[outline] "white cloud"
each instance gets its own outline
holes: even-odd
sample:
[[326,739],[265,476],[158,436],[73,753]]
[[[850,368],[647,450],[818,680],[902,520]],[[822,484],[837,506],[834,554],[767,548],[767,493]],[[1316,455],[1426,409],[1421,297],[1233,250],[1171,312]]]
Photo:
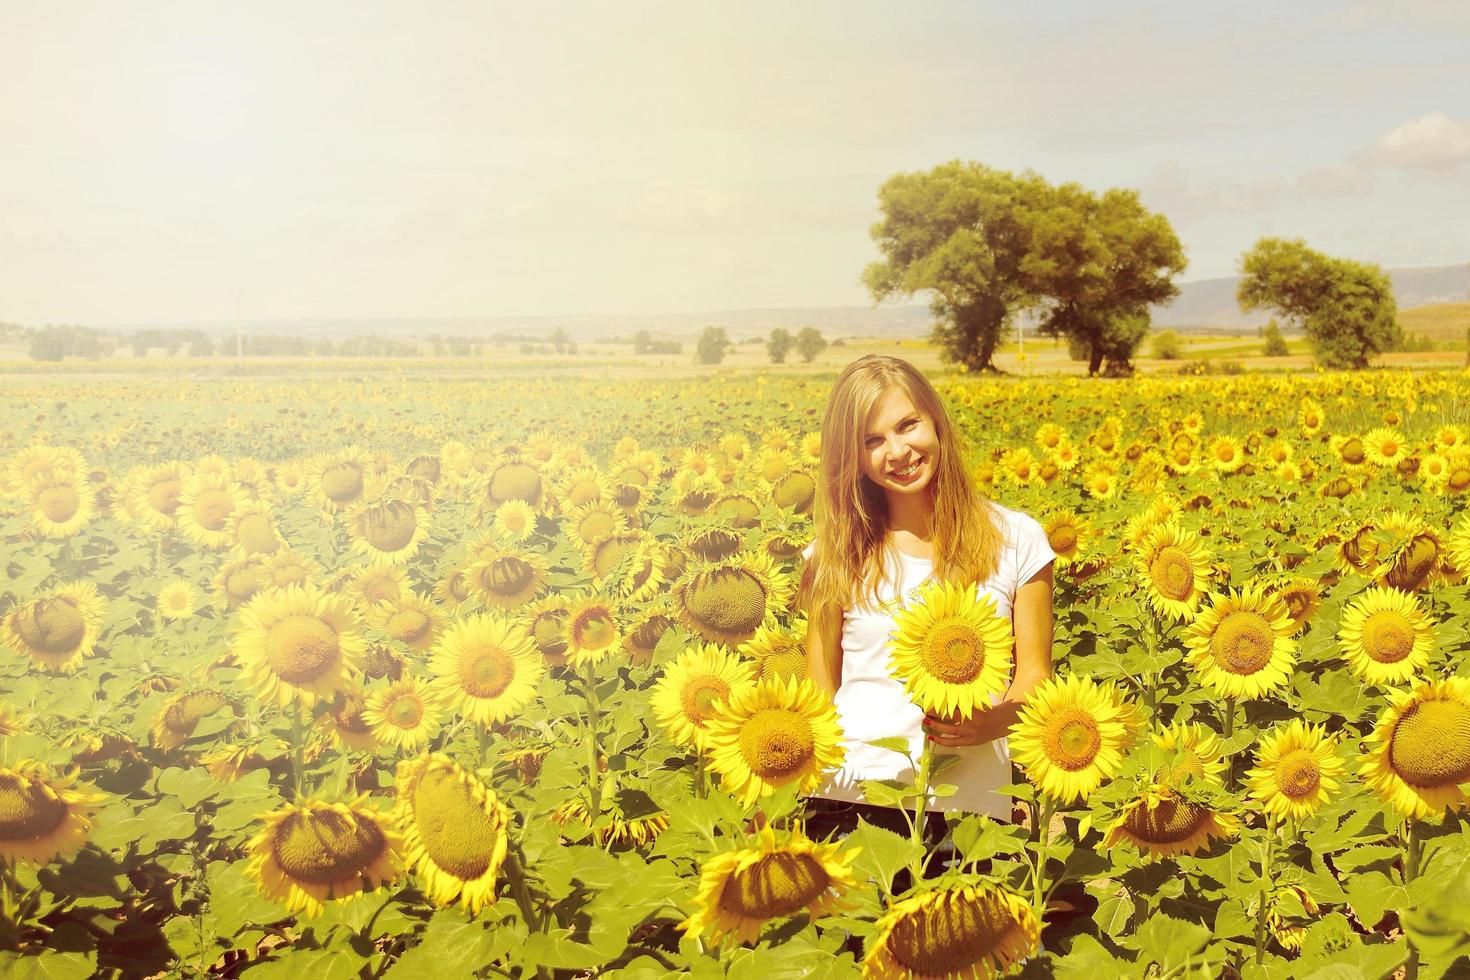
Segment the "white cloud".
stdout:
[[1333,199],[1365,196],[1373,189],[1372,176],[1353,165],[1310,170],[1289,179],[1277,177],[1249,181],[1197,180],[1191,177],[1177,161],[1170,161],[1155,168],[1141,186],[1141,196],[1146,204],[1172,217],[1187,220],[1219,213],[1254,214],[1274,210],[1289,200],[1299,198]]
[[1470,124],[1458,122],[1442,112],[1433,112],[1418,119],[1401,124],[1384,135],[1361,156],[1364,161],[1377,166],[1409,170],[1440,172],[1454,171],[1470,160]]

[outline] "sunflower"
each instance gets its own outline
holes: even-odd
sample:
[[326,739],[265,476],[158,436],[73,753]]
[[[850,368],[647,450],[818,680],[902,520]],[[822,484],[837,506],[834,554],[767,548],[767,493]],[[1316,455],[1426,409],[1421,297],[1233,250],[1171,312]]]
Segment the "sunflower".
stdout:
[[256,557],[225,562],[215,574],[210,585],[214,606],[224,609],[234,609],[245,604],[259,592],[273,585],[269,572],[262,560]]
[[470,592],[479,596],[484,603],[504,609],[514,609],[534,599],[546,586],[548,568],[545,560],[535,553],[517,550],[499,550],[490,555],[472,563],[465,569]]
[[671,482],[672,499],[676,510],[687,515],[695,515],[702,514],[709,510],[721,493],[723,485],[714,473],[706,472],[702,474],[689,470],[680,470],[674,476]]
[[245,556],[258,554],[271,555],[284,546],[274,524],[271,507],[263,501],[251,501],[233,512],[226,525],[226,532],[238,554]]
[[638,666],[645,666],[650,663],[660,641],[674,625],[674,620],[669,609],[665,603],[660,602],[646,607],[627,629],[623,641],[623,646],[629,655],[629,663]]
[[414,867],[429,898],[443,907],[457,900],[472,914],[495,902],[495,879],[507,853],[509,813],[490,788],[441,753],[399,763],[397,771],[397,805],[393,817],[403,836],[405,857]]
[[1461,576],[1470,575],[1470,513],[1466,513],[1454,526],[1448,538],[1445,551],[1448,561]]
[[1421,520],[1395,509],[1382,518],[1373,534],[1376,545],[1372,553],[1378,564],[1369,573],[1378,584],[1409,592],[1422,590],[1434,580],[1444,551],[1437,532]]
[[[600,846],[630,845],[640,847],[654,841],[669,826],[669,814],[658,809],[656,805],[645,793],[620,789],[617,793],[603,799],[603,812],[593,835]],[[563,826],[570,821],[591,829],[593,823],[585,795],[580,794],[555,807],[549,818]]]
[[1232,837],[1239,831],[1239,820],[1229,814],[1215,811],[1205,804],[1189,801],[1170,785],[1155,783],[1146,788],[1139,796],[1126,804],[1118,818],[1104,834],[1103,847],[1110,848],[1129,842],[1142,853],[1163,856],[1194,854],[1209,845],[1211,839]]
[[177,526],[177,514],[186,474],[183,464],[175,461],[155,466],[138,468],[130,472],[124,482],[124,502],[127,514],[154,530],[170,530]]
[[366,705],[366,697],[360,689],[350,688],[341,693],[333,707],[320,718],[319,723],[330,735],[342,749],[349,751],[368,752],[373,750],[378,743],[371,728],[362,716]]
[[1143,580],[1148,601],[1159,616],[1178,621],[1194,620],[1197,607],[1208,586],[1211,575],[1208,556],[1198,538],[1171,520],[1150,530],[1141,542],[1135,557],[1136,567]]
[[290,547],[281,547],[264,559],[263,566],[268,574],[271,584],[278,588],[293,586],[304,586],[317,575],[318,568],[315,562],[294,552]]
[[728,701],[735,692],[754,685],[755,675],[749,663],[717,646],[701,644],[687,649],[664,667],[661,677],[652,690],[649,703],[655,717],[675,744],[700,749],[704,744],[706,723],[716,714],[716,705]]
[[1114,689],[1075,674],[1064,679],[1053,676],[1031,690],[1008,739],[1012,756],[1042,793],[1064,803],[1086,798],[1118,769],[1131,736],[1132,713],[1125,708]]
[[166,752],[179,747],[192,737],[200,721],[223,707],[229,706],[238,714],[240,710],[229,697],[220,691],[209,687],[178,692],[165,703],[151,726],[152,739],[155,746]]
[[1219,783],[1226,766],[1219,737],[1205,725],[1194,722],[1177,722],[1159,731],[1151,733],[1153,743],[1163,749],[1176,751],[1181,756],[1180,760],[1162,782],[1177,776],[1187,776]]
[[286,494],[293,496],[301,495],[307,489],[308,483],[304,468],[296,461],[287,461],[276,466],[273,471],[273,482],[277,489]]
[[482,726],[495,725],[513,716],[534,699],[537,687],[545,673],[546,664],[526,630],[493,614],[476,614],[453,624],[434,647],[429,667],[435,675],[435,691],[464,717]]
[[1456,677],[1420,684],[1407,691],[1400,689],[1387,691],[1388,703],[1363,745],[1371,748],[1360,763],[1361,774],[1380,797],[1407,819],[1429,818],[1464,809],[1470,801],[1461,787],[1470,781],[1470,678]]
[[1267,595],[1278,600],[1284,605],[1293,625],[1293,635],[1299,635],[1320,607],[1322,602],[1321,585],[1319,580],[1298,576],[1286,576],[1271,583],[1267,589]]
[[405,675],[400,680],[367,696],[361,719],[369,726],[376,741],[414,753],[436,735],[440,727],[443,709],[438,697],[425,682],[411,675]]
[[353,549],[369,561],[377,560],[399,565],[407,564],[418,552],[428,535],[431,521],[427,510],[398,500],[386,500],[354,507],[347,518],[347,526],[353,538]]
[[23,760],[13,767],[0,768],[0,860],[12,864],[23,861],[46,864],[59,857],[69,856],[84,846],[96,806],[105,797],[85,784],[76,785],[76,771],[65,777],[53,777],[45,765],[35,760]]
[[565,594],[559,592],[548,595],[526,607],[520,613],[528,633],[540,654],[548,665],[564,665],[567,661],[566,623],[569,612],[570,602]]
[[841,903],[843,893],[858,886],[851,866],[861,849],[842,850],[842,843],[815,843],[799,829],[779,834],[767,825],[750,847],[715,854],[701,864],[699,889],[693,900],[698,909],[678,926],[688,937],[709,934],[716,943],[731,935],[740,943],[754,943],[767,922],[804,913],[811,921],[844,907]]
[[831,699],[810,681],[765,679],[752,686],[732,691],[730,696],[704,724],[705,746],[711,770],[722,775],[726,790],[749,806],[778,788],[795,782],[801,792],[814,788],[826,772],[840,765],[845,752],[841,745],[842,731]]
[[524,542],[536,532],[536,514],[532,507],[523,500],[508,500],[495,509],[492,524],[494,532],[507,542]]
[[722,562],[696,564],[689,568],[673,589],[674,601],[684,623],[709,642],[718,642],[734,646],[751,638],[761,626],[772,622],[777,611],[785,607],[789,590],[786,580],[768,557],[758,551]]
[[534,508],[541,504],[545,486],[545,480],[540,470],[528,460],[516,458],[507,458],[491,465],[482,484],[481,511],[491,513],[507,501],[520,500]]
[[808,623],[804,617],[796,617],[786,626],[764,626],[748,641],[737,648],[740,655],[754,662],[757,679],[776,677],[783,681],[793,677],[800,679],[806,677],[805,637]]
[[1386,468],[1395,466],[1408,452],[1408,447],[1403,435],[1393,428],[1380,427],[1369,431],[1362,439],[1366,460],[1373,465]]
[[333,587],[345,595],[361,608],[370,609],[384,602],[397,602],[405,595],[411,592],[406,571],[401,567],[379,559],[366,565],[349,566],[333,578]]
[[369,475],[366,455],[355,447],[349,447],[340,453],[316,460],[309,474],[309,495],[311,502],[328,514],[336,514],[369,498]]
[[201,548],[216,550],[227,548],[233,543],[230,534],[230,521],[233,515],[248,504],[248,499],[236,483],[225,475],[197,472],[184,483],[177,511],[178,527],[190,541]]
[[607,538],[594,547],[588,557],[588,563],[594,575],[593,586],[599,589],[607,587],[619,598],[632,602],[641,602],[657,594],[663,584],[668,561],[665,546],[650,535],[640,532]]
[[1306,398],[1301,401],[1297,414],[1298,427],[1302,434],[1309,437],[1315,436],[1324,431],[1326,417],[1321,406],[1310,398]]
[[1239,440],[1232,436],[1220,434],[1211,438],[1205,449],[1205,455],[1211,468],[1218,473],[1227,474],[1238,472],[1245,464],[1246,458]]
[[81,479],[67,479],[54,477],[28,485],[26,495],[33,524],[44,537],[58,539],[70,537],[82,528],[92,517],[96,508],[96,503],[91,489]]
[[1367,684],[1385,685],[1410,682],[1426,666],[1435,648],[1434,625],[1424,613],[1414,595],[1391,589],[1369,587],[1343,612],[1338,638],[1354,674]]
[[1222,697],[1243,700],[1258,699],[1286,685],[1295,666],[1296,642],[1292,637],[1294,626],[1282,602],[1266,596],[1256,584],[1240,590],[1228,589],[1225,593],[1211,595],[1209,607],[1200,613],[1184,637],[1200,682]]
[[578,668],[605,658],[617,650],[623,639],[621,618],[613,604],[597,595],[589,594],[569,598],[563,634],[568,662]]
[[736,528],[744,530],[758,527],[761,523],[761,505],[754,497],[747,493],[731,491],[720,494],[710,506],[710,516],[717,520],[725,522]]
[[193,588],[189,582],[182,580],[174,580],[161,587],[156,598],[156,611],[162,619],[171,621],[188,618],[194,614],[197,604]]
[[928,715],[969,717],[978,706],[987,707],[1009,682],[1012,661],[1013,638],[1008,619],[999,616],[991,597],[980,598],[975,587],[949,582],[928,581],[910,605],[898,612],[889,648],[891,669],[913,699]]
[[1446,475],[1439,485],[1440,492],[1459,495],[1470,492],[1470,451],[1457,449],[1446,453]]
[[87,465],[84,457],[76,450],[69,447],[58,447],[38,443],[22,449],[9,459],[6,468],[6,476],[11,484],[22,487],[52,480],[75,480],[86,470]]
[[1356,467],[1364,465],[1367,460],[1367,448],[1363,440],[1359,436],[1348,434],[1331,437],[1330,446],[1333,452],[1338,456],[1341,463],[1348,467]]
[[444,620],[444,613],[436,602],[406,588],[396,599],[384,600],[372,606],[367,615],[368,623],[388,636],[391,640],[404,644],[410,651],[421,652],[432,646]]
[[351,604],[345,597],[320,593],[314,586],[270,590],[259,593],[240,611],[232,651],[264,698],[284,705],[299,700],[309,708],[319,698],[331,699],[342,689],[364,651],[365,642]]
[[875,980],[912,980],[916,978],[941,978],[983,980],[1009,972],[1012,966],[1039,951],[1041,924],[1029,902],[1002,885],[986,884],[957,884],[941,890],[925,891],[895,903],[877,922],[862,965],[863,976]]
[[1047,536],[1049,545],[1057,556],[1058,566],[1064,568],[1079,562],[1085,554],[1093,534],[1091,527],[1085,520],[1069,509],[1060,509],[1049,512],[1041,521],[1043,529]]
[[582,507],[611,499],[612,490],[603,474],[596,467],[582,466],[571,470],[564,475],[559,485],[558,494],[564,510],[573,511]]
[[585,552],[604,539],[623,533],[628,529],[627,516],[610,500],[589,500],[589,501],[576,507],[568,514],[564,528],[567,536]]
[[98,594],[95,586],[87,582],[74,582],[20,604],[7,615],[4,621],[4,636],[6,644],[17,653],[27,656],[37,665],[47,670],[67,673],[77,670],[84,659],[92,653],[106,613],[107,601]]
[[681,546],[699,560],[712,562],[725,560],[739,553],[744,547],[744,537],[742,531],[729,522],[712,517],[693,522],[693,530],[681,540]]
[[1262,738],[1257,753],[1257,766],[1247,774],[1249,796],[1263,806],[1266,813],[1277,820],[1302,820],[1316,812],[1340,786],[1337,780],[1345,766],[1335,751],[1335,743],[1324,727],[1306,724],[1298,717]]
[[403,843],[398,834],[359,800],[351,803],[328,803],[309,800],[288,804],[264,816],[264,824],[247,845],[252,856],[245,872],[259,883],[262,894],[285,905],[288,911],[314,917],[322,913],[328,900],[345,898],[392,883],[399,875]]

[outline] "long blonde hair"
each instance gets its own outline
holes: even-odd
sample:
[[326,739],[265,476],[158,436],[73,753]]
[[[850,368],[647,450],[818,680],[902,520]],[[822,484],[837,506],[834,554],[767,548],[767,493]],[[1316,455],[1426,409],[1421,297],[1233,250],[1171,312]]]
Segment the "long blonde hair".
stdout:
[[816,547],[802,580],[801,603],[811,616],[829,615],[867,600],[874,604],[889,569],[885,548],[890,523],[884,492],[862,472],[861,459],[868,418],[879,400],[891,390],[902,390],[917,409],[932,420],[938,443],[936,471],[930,481],[933,503],[931,527],[935,574],[942,580],[967,584],[987,580],[996,568],[1003,541],[994,509],[969,478],[956,430],[942,401],[928,380],[906,360],[883,355],[868,355],[849,364],[838,378],[828,398],[822,425],[818,488],[814,510]]

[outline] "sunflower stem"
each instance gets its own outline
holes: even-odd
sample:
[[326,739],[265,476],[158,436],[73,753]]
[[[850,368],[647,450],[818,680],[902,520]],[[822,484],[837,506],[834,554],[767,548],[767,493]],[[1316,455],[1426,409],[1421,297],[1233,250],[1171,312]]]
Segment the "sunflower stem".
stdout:
[[924,841],[923,836],[930,781],[934,758],[934,747],[927,737],[920,757],[916,787],[918,794],[915,805],[914,818],[911,828],[911,839],[919,848],[922,853],[910,863],[911,886],[918,885],[927,862],[927,854],[924,850]]
[[1273,882],[1274,841],[1278,828],[1273,820],[1268,823],[1264,839],[1261,863],[1261,880],[1254,934],[1255,962],[1259,967],[1264,960],[1270,890]]
[[[1236,704],[1234,698],[1224,698],[1221,709],[1223,716],[1223,736],[1227,742],[1233,737],[1235,724],[1235,712]],[[1227,787],[1232,791],[1236,789],[1234,755],[1233,750],[1227,757]]]
[[708,795],[706,760],[703,751],[698,751],[697,756],[695,782],[696,798],[705,799]]
[[297,701],[293,702],[292,727],[293,789],[293,800],[298,801],[302,800],[305,781],[304,774],[304,735],[301,703]]
[[1046,850],[1049,843],[1051,819],[1054,811],[1053,803],[1049,797],[1044,797],[1040,805],[1037,829],[1036,855],[1033,878],[1033,904],[1039,918],[1044,915],[1046,895]]
[[595,666],[590,660],[585,669],[585,677],[587,708],[587,733],[589,812],[589,826],[595,828],[601,813],[602,800],[601,795],[602,785],[599,773],[599,755],[597,735],[600,705],[596,687]]
[[[521,844],[512,835],[509,840],[505,862],[505,868],[515,902],[529,931],[537,933],[543,932],[543,923],[532,902],[526,884],[524,866],[521,859]],[[537,965],[537,975],[540,980],[550,980],[550,974],[544,966]]]
[[[1404,883],[1406,887],[1419,876],[1422,852],[1422,840],[1419,832],[1420,824],[1418,820],[1411,819],[1406,822],[1406,852],[1404,864]],[[1405,980],[1417,980],[1419,969],[1418,951],[1411,938],[1405,936],[1408,947],[1408,957],[1405,963]]]

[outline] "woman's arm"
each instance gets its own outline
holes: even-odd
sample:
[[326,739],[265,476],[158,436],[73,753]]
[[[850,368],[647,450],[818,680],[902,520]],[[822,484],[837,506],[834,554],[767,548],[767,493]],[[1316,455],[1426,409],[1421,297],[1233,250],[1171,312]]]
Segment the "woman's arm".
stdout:
[[1019,713],[1031,691],[1051,674],[1053,568],[1050,563],[1017,589],[1012,609],[1012,615],[1015,638],[1015,673],[1003,699],[993,707],[977,710],[967,721],[947,722],[930,716],[925,719],[925,729],[936,746],[945,747],[982,744],[1005,736],[1018,717]]

